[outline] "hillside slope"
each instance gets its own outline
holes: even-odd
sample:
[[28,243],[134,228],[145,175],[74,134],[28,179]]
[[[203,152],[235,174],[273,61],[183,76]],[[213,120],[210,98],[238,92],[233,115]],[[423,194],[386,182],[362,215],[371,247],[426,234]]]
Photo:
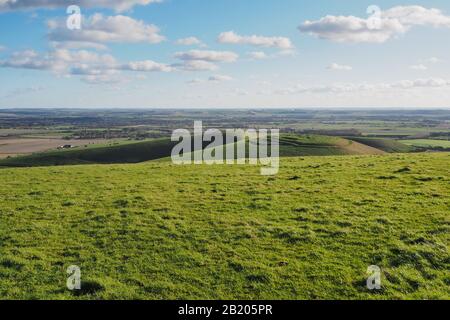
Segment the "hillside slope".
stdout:
[[281,156],[322,156],[345,155],[377,155],[384,154],[384,152],[375,148],[353,141],[341,138],[335,137],[312,135],[282,135],[280,138],[280,152]]
[[61,150],[35,154],[29,156],[9,158],[11,159],[0,160],[0,166],[11,167],[22,167],[45,166],[65,165],[88,164],[103,164],[126,163],[136,163],[164,158],[170,155],[172,149],[175,144],[168,139],[156,139],[154,140],[122,144],[111,146],[104,146],[85,149]]
[[365,137],[350,137],[347,139],[381,150],[390,153],[403,153],[414,152],[415,148],[392,139],[379,138]]
[[[55,151],[8,159],[0,160],[0,167],[23,167],[46,166],[62,165],[95,164],[136,163],[170,157],[172,149],[176,143],[170,141],[170,139],[158,139],[150,141],[138,142],[117,145],[84,149]],[[286,135],[280,136],[280,156],[284,157],[299,156],[321,156],[344,155],[366,155],[383,154],[383,151],[352,141],[340,138],[323,136],[309,135],[302,136],[298,135]],[[204,148],[210,143],[204,143]]]
[[[279,176],[260,176],[259,168],[251,166],[176,166],[168,162],[153,162],[130,165],[94,165],[44,168],[18,168],[0,170],[4,187],[0,189],[0,296],[5,299],[385,299],[450,299],[449,291],[450,193],[449,153],[374,156],[282,158]],[[365,286],[367,267],[374,264],[380,266],[383,272],[381,292],[368,291]],[[71,265],[80,266],[82,274],[82,291],[75,294],[66,289],[66,268]]]

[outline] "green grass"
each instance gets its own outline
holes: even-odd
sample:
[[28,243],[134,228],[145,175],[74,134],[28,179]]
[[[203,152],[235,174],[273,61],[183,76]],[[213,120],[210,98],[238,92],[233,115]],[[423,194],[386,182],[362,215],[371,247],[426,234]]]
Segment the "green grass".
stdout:
[[[176,143],[166,138],[140,142],[121,142],[113,145],[101,146],[94,146],[86,148],[79,148],[72,150],[68,150],[54,151],[0,160],[0,167],[25,167],[84,164],[105,164],[128,163],[136,163],[165,158],[170,157],[172,150]],[[383,153],[382,151],[351,141],[345,139],[325,136],[309,135],[289,135],[288,134],[280,136],[280,155],[285,157],[298,156],[315,156],[348,155],[379,154]],[[205,143],[205,147],[210,143]]]
[[442,147],[440,148],[450,149],[450,141],[446,140],[442,140],[422,139],[417,139],[413,140],[402,140],[401,142],[404,144],[413,146],[417,147],[430,148]]
[[383,152],[375,148],[342,138],[316,135],[299,135],[285,134],[280,137],[280,155],[285,157],[300,156],[321,156],[344,155],[365,155],[382,154]]
[[349,137],[348,139],[364,144],[389,153],[404,153],[413,152],[414,148],[409,145],[404,144],[403,141],[398,141],[391,139],[380,138],[364,137]]
[[[450,174],[448,168],[450,153],[375,156],[283,158],[279,175],[271,177],[261,176],[257,166],[176,166],[167,161],[130,165],[96,165],[61,167],[0,169],[4,189],[0,188],[0,296],[5,299],[444,299],[450,299],[449,212]],[[71,293],[65,288],[67,267],[74,264],[81,267],[83,291]],[[383,272],[381,292],[371,292],[365,288],[366,270],[372,264],[380,266]]]

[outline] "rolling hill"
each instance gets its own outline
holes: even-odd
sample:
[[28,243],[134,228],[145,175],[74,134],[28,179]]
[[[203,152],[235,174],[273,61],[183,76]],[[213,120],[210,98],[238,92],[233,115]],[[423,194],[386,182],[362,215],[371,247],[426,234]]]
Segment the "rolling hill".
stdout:
[[[448,169],[450,153],[404,155],[283,158],[278,176],[261,176],[257,166],[213,166],[199,165],[177,166],[168,161],[151,162],[139,164],[97,165],[32,168],[6,168],[0,171],[4,188],[0,188],[0,296],[4,299],[298,299],[449,299],[450,228],[449,211],[450,176]],[[366,287],[367,267],[375,264],[382,269],[382,291],[369,291]],[[66,289],[67,268],[71,265],[80,266],[82,274],[82,290],[73,292]]]
[[170,156],[172,148],[176,144],[167,139],[156,139],[154,140],[122,144],[110,146],[102,146],[90,148],[80,148],[69,150],[62,150],[39,153],[22,157],[17,157],[0,160],[0,166],[13,167],[53,166],[64,165],[89,164],[103,164],[126,163],[136,163],[164,158]]
[[412,152],[416,149],[414,147],[407,145],[395,140],[391,139],[383,138],[361,137],[348,137],[347,139],[375,148],[384,151],[388,153],[405,153]]
[[[170,139],[157,139],[148,141],[121,144],[112,146],[94,147],[94,148],[54,151],[0,160],[0,167],[27,167],[84,164],[104,164],[127,163],[137,163],[170,157],[172,149],[176,143],[170,141]],[[280,138],[280,156],[284,157],[307,156],[357,155],[372,155],[383,154],[384,152],[373,147],[369,146],[353,141],[341,138],[312,135],[297,135],[283,134]],[[206,142],[203,147],[207,146]]]
[[384,154],[384,152],[373,147],[353,141],[347,139],[335,137],[314,135],[293,135],[287,134],[280,137],[280,155],[285,157],[300,156],[321,156],[344,155],[377,155]]

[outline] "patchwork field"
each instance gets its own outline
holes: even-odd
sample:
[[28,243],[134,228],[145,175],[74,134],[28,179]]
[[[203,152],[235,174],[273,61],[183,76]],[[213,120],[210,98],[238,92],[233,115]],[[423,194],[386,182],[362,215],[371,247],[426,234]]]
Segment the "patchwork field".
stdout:
[[84,146],[86,145],[98,143],[103,143],[106,141],[98,140],[75,140],[36,138],[0,138],[0,159],[10,156],[27,155],[32,153],[48,151],[49,150],[55,149],[62,145]]
[[422,147],[426,148],[429,147],[436,148],[434,147],[439,147],[447,149],[450,149],[450,141],[448,140],[443,140],[423,139],[416,139],[414,140],[405,140],[401,142],[405,144],[418,147]]
[[[175,166],[169,162],[153,162],[131,165],[94,165],[63,167],[0,169],[3,185],[0,191],[0,296],[6,299],[343,299],[450,299],[450,293],[450,213],[450,153],[330,157],[302,157],[282,159],[279,176],[261,176],[257,166]],[[369,292],[365,287],[366,271],[369,264],[382,267],[382,291]],[[79,265],[82,273],[82,291],[74,294],[66,289],[66,268],[71,265]]]

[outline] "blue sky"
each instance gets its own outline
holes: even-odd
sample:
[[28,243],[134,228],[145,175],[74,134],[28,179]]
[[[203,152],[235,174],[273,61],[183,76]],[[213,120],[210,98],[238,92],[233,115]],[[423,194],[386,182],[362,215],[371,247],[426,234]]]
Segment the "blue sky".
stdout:
[[[369,1],[355,0],[339,1],[263,0],[164,0],[156,4],[154,0],[111,0],[105,9],[103,1],[1,0],[0,8],[0,107],[200,107],[204,108],[227,107],[450,107],[450,2],[442,0],[412,1]],[[81,30],[69,30],[66,26],[66,7],[72,4],[80,5],[82,16]],[[374,4],[382,11],[370,18],[366,8]],[[368,26],[375,21],[376,27]]]

